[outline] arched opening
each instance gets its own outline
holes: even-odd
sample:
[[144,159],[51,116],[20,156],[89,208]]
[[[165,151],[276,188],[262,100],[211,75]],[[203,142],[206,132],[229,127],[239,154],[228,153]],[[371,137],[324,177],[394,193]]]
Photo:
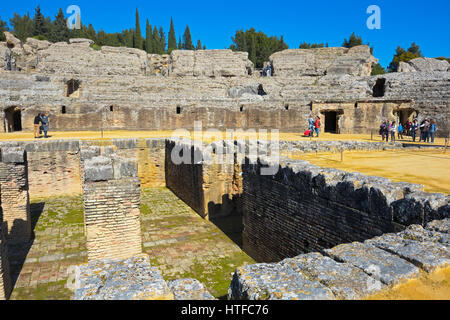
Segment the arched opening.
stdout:
[[178,106],[176,108],[176,114],[181,114],[181,108],[182,107]]
[[288,111],[289,109],[289,104],[285,104],[285,110]]
[[72,79],[66,82],[66,97],[79,97],[80,91],[80,82],[81,81]]
[[66,106],[62,106],[61,108],[61,112],[62,114],[66,114]]
[[415,118],[416,118],[418,114],[415,109],[409,108],[402,108],[393,111],[394,117],[395,115],[397,119],[397,123],[405,124],[406,122],[411,121]]
[[6,132],[10,132],[21,131],[22,129],[22,122],[21,109],[18,107],[10,107],[6,109],[5,110],[5,130]]
[[385,93],[385,87],[386,79],[384,78],[380,78],[379,80],[378,78],[373,88],[373,97],[383,97]]
[[110,105],[112,106],[109,106],[109,110],[110,112],[114,112],[114,106]]

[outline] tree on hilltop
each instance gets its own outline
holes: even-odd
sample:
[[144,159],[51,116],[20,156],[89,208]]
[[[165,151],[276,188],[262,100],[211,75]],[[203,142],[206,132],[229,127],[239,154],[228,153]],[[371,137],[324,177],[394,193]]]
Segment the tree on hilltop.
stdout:
[[177,49],[177,43],[176,39],[174,26],[173,21],[172,17],[170,27],[168,39],[168,53],[170,54],[172,51]]
[[392,61],[388,67],[389,72],[397,72],[400,62],[407,62],[411,60],[419,57],[423,57],[422,53],[421,52],[420,47],[413,42],[408,50],[406,50],[399,46],[397,48]]
[[143,39],[141,33],[139,17],[138,9],[136,7],[136,20],[134,34],[133,42],[133,46],[134,48],[143,49]]
[[189,26],[187,24],[183,37],[183,49],[188,50],[193,50],[194,48],[191,37]]

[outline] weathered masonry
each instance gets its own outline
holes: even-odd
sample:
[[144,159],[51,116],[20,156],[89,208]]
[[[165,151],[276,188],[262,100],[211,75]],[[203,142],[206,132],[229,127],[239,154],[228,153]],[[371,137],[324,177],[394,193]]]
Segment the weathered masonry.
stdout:
[[281,165],[277,174],[270,176],[260,174],[262,164],[247,164],[243,166],[243,219],[244,223],[243,242],[244,250],[259,261],[274,262],[306,252],[319,252],[343,243],[366,240],[383,234],[402,230],[412,224],[426,225],[430,221],[450,217],[450,206],[448,196],[423,192],[423,186],[406,183],[395,183],[385,178],[368,176],[358,173],[350,173],[334,169],[319,168],[304,161],[287,161]]
[[303,132],[306,128],[306,121],[311,111],[322,116],[323,124],[329,132],[347,132],[370,133],[380,120],[405,121],[416,116],[420,121],[427,116],[437,121],[437,135],[445,136],[448,129],[450,98],[450,64],[436,59],[420,58],[408,62],[408,68],[399,68],[404,71],[371,77],[372,66],[377,63],[368,46],[344,48],[293,49],[274,53],[267,62],[273,69],[273,77],[261,77],[255,71],[247,53],[228,50],[175,50],[169,55],[153,55],[137,49],[104,46],[98,51],[90,47],[92,40],[71,38],[70,43],[52,43],[29,38],[24,43],[6,32],[6,42],[0,42],[0,58],[12,51],[17,61],[17,69],[13,72],[3,70],[5,59],[0,59],[0,131],[33,131],[33,120],[38,112],[50,111],[52,130],[142,130],[174,130],[180,128],[192,129],[195,121],[202,121],[204,128],[217,128],[223,130],[230,128],[275,128],[285,131]]
[[[207,219],[213,219],[237,213],[240,213],[241,208],[239,199],[242,192],[242,180],[239,175],[240,171],[240,165],[235,162],[235,152],[231,151],[231,161],[225,161],[228,159],[223,159],[223,163],[219,163],[217,151],[220,146],[221,154],[228,150],[234,150],[235,146],[233,141],[219,141],[216,146],[210,150],[208,163],[203,158],[204,154],[200,149],[189,142],[182,143],[166,140],[166,146],[165,168],[166,178],[166,185],[170,189],[201,216]],[[184,163],[174,163],[172,157],[179,157]]]
[[[2,206],[0,202],[0,300],[4,300],[9,298],[9,295],[11,291],[11,280],[10,276],[8,256],[6,239],[5,232],[6,225],[3,221]],[[1,189],[0,192],[1,195]]]
[[29,240],[31,236],[31,224],[28,179],[28,168],[27,153],[21,148],[1,148],[0,174],[1,196],[1,202],[3,205],[3,217],[5,228],[5,234],[9,242],[25,242]]
[[136,162],[113,155],[104,155],[83,159],[83,197],[88,255],[88,260],[119,258],[126,259],[141,253],[140,204],[140,181],[137,175],[137,166]]

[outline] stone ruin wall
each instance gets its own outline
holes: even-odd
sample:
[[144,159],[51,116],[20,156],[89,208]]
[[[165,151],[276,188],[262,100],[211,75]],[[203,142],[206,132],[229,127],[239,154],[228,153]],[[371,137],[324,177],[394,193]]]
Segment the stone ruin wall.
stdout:
[[141,190],[140,181],[137,175],[137,162],[112,155],[102,156],[82,158],[83,174],[83,196],[84,214],[88,260],[111,259],[126,259],[142,253],[140,218],[140,194]]
[[4,230],[7,240],[11,242],[27,242],[31,237],[31,223],[28,178],[28,167],[27,154],[23,149],[17,148],[1,148],[0,177],[2,212],[3,218]]
[[[251,164],[248,159],[242,160],[248,153],[249,145],[234,149],[234,165],[221,165],[234,169],[222,171],[222,175],[218,175],[209,163],[201,160],[193,161],[196,154],[200,153],[199,149],[188,141],[166,141],[166,176],[167,186],[179,197],[203,217],[214,218],[214,209],[218,207],[223,215],[242,214],[244,229],[243,234],[243,250],[258,261],[270,262],[277,261],[303,253],[318,251],[344,243],[366,240],[386,233],[400,231],[412,224],[426,225],[430,221],[443,219],[450,216],[450,196],[423,192],[423,186],[406,183],[395,183],[388,179],[379,177],[371,177],[358,173],[350,173],[333,169],[327,169],[314,166],[305,161],[292,161],[286,158],[276,175],[260,175],[262,164]],[[291,152],[302,152],[344,150],[382,150],[387,147],[381,143],[343,143],[332,146],[321,143],[297,143],[282,142],[280,148],[282,153]],[[172,153],[180,153],[181,151],[191,159],[191,164],[175,164],[171,162]],[[211,176],[217,180],[213,197],[209,190],[208,182]],[[390,148],[402,148],[399,143]],[[222,201],[215,196],[221,194]],[[241,186],[234,190],[233,186]]]
[[[217,155],[211,152],[211,163],[206,163],[202,158],[201,151],[190,142],[179,143],[174,141],[166,140],[166,154],[165,161],[166,183],[168,188],[202,217],[211,220],[225,216],[241,213],[240,198],[242,191],[242,180],[239,174],[241,172],[240,165],[236,163],[233,155],[232,164],[226,163],[221,164],[217,163]],[[175,153],[188,155],[191,160],[190,164],[183,163],[179,164],[172,163],[172,154],[177,154]],[[222,148],[234,148],[234,144],[230,146],[223,142]]]
[[[7,233],[6,226],[3,220],[2,205],[0,201],[0,300],[4,300],[8,299],[11,291],[11,282],[9,266],[8,255],[8,250],[6,240],[6,235]],[[1,185],[0,187],[0,197],[1,195]]]
[[20,147],[27,151],[29,194],[34,199],[66,195],[78,195],[82,193],[82,174],[80,166],[80,149],[92,146],[112,147],[118,155],[138,161],[138,175],[141,181],[142,188],[148,188],[158,186],[165,186],[164,159],[164,139],[113,139],[109,141],[93,140],[86,141],[68,140],[0,143],[0,147]]
[[432,194],[423,192],[423,186],[406,183],[395,183],[385,178],[367,176],[359,173],[350,173],[334,169],[321,168],[304,161],[287,161],[280,168],[277,174],[273,176],[259,175],[262,164],[250,164],[243,166],[243,218],[244,224],[243,249],[258,261],[274,262],[303,253],[320,251],[340,244],[366,240],[387,233],[402,231],[407,225],[416,224],[424,226],[431,221],[450,217],[450,198],[442,194]]
[[[22,71],[7,72],[2,70],[0,78],[0,108],[5,111],[11,107],[20,107],[23,130],[32,130],[32,120],[38,111],[48,110],[52,113],[51,130],[100,130],[102,126],[107,130],[126,129],[171,130],[179,128],[191,129],[195,120],[202,121],[204,128],[278,128],[285,131],[304,131],[306,120],[314,105],[319,108],[313,112],[320,112],[334,107],[327,104],[342,104],[345,118],[341,126],[342,132],[351,132],[355,126],[362,132],[368,123],[380,122],[380,107],[384,118],[395,119],[398,109],[416,111],[420,119],[426,116],[437,119],[441,136],[448,122],[450,97],[450,72],[429,62],[426,68],[419,63],[414,72],[393,73],[381,76],[370,76],[370,68],[376,61],[366,45],[350,49],[340,48],[324,48],[308,50],[287,50],[273,54],[270,59],[274,69],[274,77],[260,77],[256,75],[246,54],[227,50],[173,51],[170,56],[147,55],[144,51],[127,48],[102,47],[99,51],[90,48],[90,40],[72,39],[71,43],[51,43],[30,39],[23,43],[9,36],[7,42],[0,45],[0,57],[9,45],[18,57]],[[384,96],[374,97],[374,88],[379,79],[385,79]],[[79,81],[79,90],[69,95],[67,89],[69,80]],[[5,123],[6,111],[0,114],[0,122]],[[358,104],[357,111],[346,107]],[[37,68],[33,69],[29,64],[37,62]]]

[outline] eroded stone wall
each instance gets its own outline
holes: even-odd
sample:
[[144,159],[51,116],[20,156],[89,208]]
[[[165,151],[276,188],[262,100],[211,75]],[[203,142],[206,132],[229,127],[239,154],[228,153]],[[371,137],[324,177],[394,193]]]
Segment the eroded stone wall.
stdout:
[[28,167],[27,154],[25,150],[20,148],[1,148],[0,174],[1,198],[4,226],[7,239],[11,242],[25,242],[29,240],[31,236],[31,223],[28,178]]
[[139,179],[137,175],[137,163],[132,161],[112,156],[101,156],[83,160],[83,198],[88,255],[88,260],[109,259],[119,258],[124,259],[140,254],[142,250],[140,220],[140,194],[141,188]]
[[404,183],[395,183],[386,178],[372,177],[357,173],[351,173],[314,166],[305,161],[287,161],[275,175],[260,175],[262,164],[248,164],[243,167],[243,249],[258,261],[273,262],[307,252],[315,252],[344,243],[364,240],[387,233],[401,230],[406,226],[415,223],[423,225],[434,219],[442,219],[450,216],[449,197],[441,194],[423,193],[423,186]]
[[[242,192],[242,183],[240,174],[240,166],[235,160],[235,151],[230,152],[231,159],[228,163],[224,156],[220,162],[218,149],[212,148],[203,150],[189,142],[178,142],[166,140],[166,156],[165,160],[166,180],[167,187],[173,191],[176,195],[190,206],[201,216],[208,219],[213,219],[234,214],[241,212],[240,203],[240,196]],[[222,141],[216,144],[220,150],[220,154],[224,154],[227,148],[234,148],[234,142],[230,142]]]
[[[4,300],[8,299],[11,291],[11,281],[9,268],[8,253],[7,245],[6,240],[6,226],[3,220],[2,205],[0,201],[0,300]],[[1,188],[0,193],[1,195]]]

